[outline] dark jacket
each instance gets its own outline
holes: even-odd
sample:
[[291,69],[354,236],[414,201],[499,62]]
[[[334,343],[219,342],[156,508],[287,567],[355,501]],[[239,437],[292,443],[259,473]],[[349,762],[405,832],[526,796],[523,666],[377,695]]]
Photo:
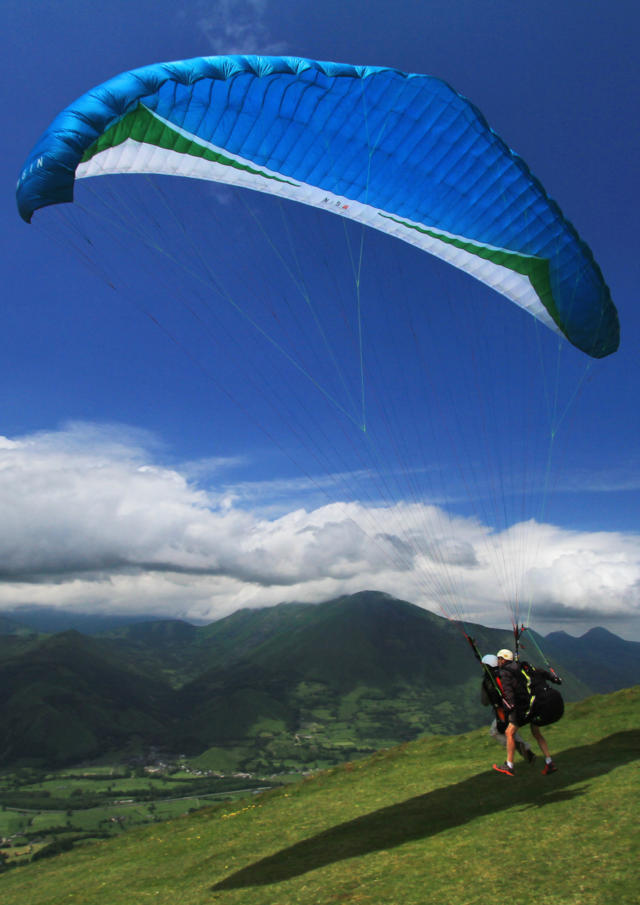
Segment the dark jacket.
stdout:
[[524,714],[528,709],[530,696],[527,690],[519,662],[512,661],[497,669],[497,677],[502,688],[503,698],[509,711],[516,711]]
[[[484,674],[481,687],[481,701],[484,706],[491,706],[495,709],[503,706],[502,695],[499,687],[495,679],[497,668],[493,668],[489,666],[484,666]],[[493,674],[494,680],[492,681],[489,671]]]
[[546,683],[550,681],[554,682],[558,680],[549,672],[541,668],[532,666],[528,663],[524,662],[519,665],[525,680],[533,695],[542,693],[548,687]]

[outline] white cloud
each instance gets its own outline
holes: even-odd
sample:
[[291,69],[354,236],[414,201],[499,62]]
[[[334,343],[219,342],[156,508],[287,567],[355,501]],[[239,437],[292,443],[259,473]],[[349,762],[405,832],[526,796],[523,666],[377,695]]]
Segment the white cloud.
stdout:
[[622,493],[640,490],[640,458],[633,449],[623,453],[619,461],[594,464],[589,468],[579,467],[572,463],[572,467],[564,472],[560,480],[556,482],[556,489],[565,493]]
[[[509,621],[505,602],[520,594],[522,619],[531,600],[534,616],[532,624],[546,630],[565,623],[604,624],[635,619],[640,612],[640,536],[616,532],[576,532],[531,521],[496,534],[477,520],[450,516],[439,506],[410,504],[366,508],[352,501],[294,510],[267,517],[258,500],[274,495],[268,484],[224,486],[225,469],[243,464],[237,459],[207,460],[202,471],[217,478],[215,492],[204,490],[186,476],[200,473],[194,462],[185,470],[160,465],[161,447],[146,433],[117,427],[76,424],[54,432],[0,440],[0,608],[36,604],[85,610],[147,612],[196,619],[213,619],[244,606],[264,606],[287,600],[316,601],[369,588],[379,589],[438,611],[441,602],[449,612],[456,606],[472,620],[497,625]],[[238,507],[238,499],[253,501],[252,509]],[[291,485],[299,499],[304,482]],[[282,481],[276,486],[280,495],[289,485]]]
[[193,18],[196,26],[206,38],[210,52],[214,54],[277,54],[284,53],[286,49],[285,44],[272,38],[267,22],[268,0],[218,0],[214,3],[202,1],[191,6],[189,15]]

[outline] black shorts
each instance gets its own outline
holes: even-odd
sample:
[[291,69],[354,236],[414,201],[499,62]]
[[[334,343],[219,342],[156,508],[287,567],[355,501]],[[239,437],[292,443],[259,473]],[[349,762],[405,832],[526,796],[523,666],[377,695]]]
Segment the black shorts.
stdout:
[[516,709],[509,712],[509,723],[515,724],[518,728],[525,725],[531,721],[531,716],[524,711]]

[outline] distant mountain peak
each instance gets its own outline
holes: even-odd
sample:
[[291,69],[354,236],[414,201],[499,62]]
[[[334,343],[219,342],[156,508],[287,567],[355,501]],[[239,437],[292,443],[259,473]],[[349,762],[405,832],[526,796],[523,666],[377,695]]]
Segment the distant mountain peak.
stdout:
[[603,639],[612,640],[610,639],[620,640],[619,637],[610,631],[603,627],[593,627],[581,636],[584,639],[588,639],[592,640]]

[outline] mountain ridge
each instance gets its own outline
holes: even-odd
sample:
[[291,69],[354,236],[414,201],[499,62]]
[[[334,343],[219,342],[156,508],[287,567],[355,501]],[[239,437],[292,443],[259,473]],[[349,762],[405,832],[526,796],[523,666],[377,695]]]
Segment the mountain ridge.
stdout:
[[[480,725],[490,717],[479,703],[480,670],[466,643],[460,625],[390,595],[365,591],[317,604],[295,603],[240,611],[206,626],[194,626],[181,620],[158,620],[133,623],[88,636],[74,629],[46,636],[0,635],[0,681],[6,692],[0,703],[0,761],[7,763],[39,755],[44,762],[63,763],[158,746],[226,761],[232,748],[236,765],[252,770],[325,763],[426,734],[460,732]],[[567,701],[640,682],[640,646],[611,634],[587,633],[586,640],[553,637],[546,647],[563,679]],[[514,643],[509,632],[476,625],[468,627],[483,654]]]

